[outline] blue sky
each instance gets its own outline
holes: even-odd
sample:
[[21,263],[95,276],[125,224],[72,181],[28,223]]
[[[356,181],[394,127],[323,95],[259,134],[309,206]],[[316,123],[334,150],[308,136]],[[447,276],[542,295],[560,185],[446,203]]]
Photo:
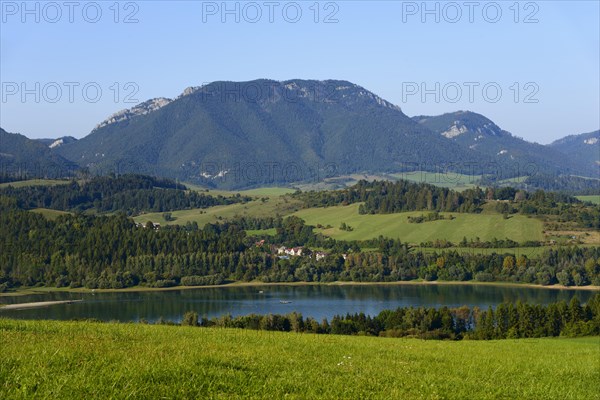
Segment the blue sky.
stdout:
[[565,135],[593,131],[600,127],[600,10],[598,1],[475,2],[427,2],[424,9],[422,2],[388,1],[362,1],[300,2],[227,2],[231,14],[223,13],[222,2],[184,1],[146,1],[124,2],[75,2],[71,9],[62,2],[28,2],[26,11],[20,1],[1,1],[0,55],[0,127],[34,138],[70,135],[82,138],[111,113],[154,97],[176,97],[187,87],[217,80],[243,81],[259,78],[286,79],[345,79],[360,85],[401,107],[407,115],[432,115],[459,110],[471,110],[486,115],[504,129],[528,140],[547,143]]

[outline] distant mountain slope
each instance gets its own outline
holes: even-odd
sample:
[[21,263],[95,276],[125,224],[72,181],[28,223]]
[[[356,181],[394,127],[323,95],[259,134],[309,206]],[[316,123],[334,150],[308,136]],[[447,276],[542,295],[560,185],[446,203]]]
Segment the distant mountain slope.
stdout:
[[216,186],[235,187],[306,180],[319,180],[328,176],[358,172],[393,172],[407,168],[430,168],[458,161],[487,164],[491,158],[452,142],[410,119],[399,108],[357,85],[344,81],[316,81],[294,80],[282,82],[259,80],[248,82],[217,82],[200,87],[189,88],[176,99],[153,99],[131,109],[120,112],[102,123],[84,139],[56,148],[58,153],[92,170],[144,173],[172,177]]
[[35,177],[50,178],[69,176],[75,171],[77,165],[67,160],[54,152],[46,145],[38,141],[29,139],[21,134],[9,133],[0,127],[0,175],[7,175],[13,177],[25,178],[26,177],[31,178]]
[[577,159],[596,169],[597,172],[600,167],[600,130],[597,131],[575,135],[571,135],[555,141],[548,146],[566,155],[570,158]]
[[61,146],[61,145],[71,143],[77,141],[77,139],[73,137],[69,136],[66,136],[54,139],[51,138],[33,139],[43,144],[48,146],[49,148],[53,148]]
[[520,168],[522,172],[535,172],[555,175],[566,174],[579,174],[593,177],[596,170],[589,165],[576,158],[566,158],[558,149],[534,143],[530,143],[503,130],[485,116],[470,111],[459,111],[438,116],[416,116],[412,118],[421,125],[446,138],[464,147],[481,153],[491,157],[495,157],[499,162],[506,161],[516,170]]

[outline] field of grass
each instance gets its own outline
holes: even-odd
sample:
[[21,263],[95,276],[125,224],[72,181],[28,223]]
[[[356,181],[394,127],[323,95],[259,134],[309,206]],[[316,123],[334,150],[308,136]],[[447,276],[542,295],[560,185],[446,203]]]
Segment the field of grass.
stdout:
[[42,215],[48,219],[53,220],[60,216],[65,215],[70,213],[65,211],[57,210],[42,208],[35,208],[37,209],[32,209],[31,211]]
[[584,201],[590,202],[594,204],[600,205],[600,195],[588,195],[584,196],[576,196],[579,200]]
[[164,225],[175,224],[185,225],[188,222],[197,222],[199,226],[203,226],[207,223],[214,223],[219,221],[233,218],[237,216],[269,217],[279,215],[283,216],[292,213],[300,208],[300,202],[286,197],[274,196],[268,198],[266,201],[258,200],[251,201],[245,204],[235,204],[223,206],[217,206],[204,209],[196,209],[175,211],[171,212],[172,217],[176,220],[167,222],[163,217],[163,213],[149,213],[138,216],[134,218],[135,221],[144,223],[148,221],[157,222]]
[[40,186],[51,186],[69,183],[71,181],[65,180],[56,180],[36,179],[31,180],[19,181],[14,182],[2,183],[0,184],[0,188],[10,186],[17,187]]
[[390,174],[373,175],[371,174],[356,174],[341,176],[333,178],[327,178],[320,182],[314,183],[302,183],[295,185],[300,189],[304,191],[316,190],[314,191],[339,189],[356,184],[360,180],[365,180],[369,181],[378,180],[393,180],[403,179],[418,183],[428,183],[437,186],[450,188],[461,191],[476,186],[476,183],[481,179],[481,175],[467,175],[451,172],[438,172],[438,173],[422,171],[414,171],[412,172],[405,172]]
[[461,191],[470,188],[475,187],[477,182],[481,179],[481,175],[467,175],[451,172],[437,172],[415,171],[413,172],[408,172],[393,174],[391,176],[397,179],[403,179],[418,183],[428,183],[436,186],[449,188]]
[[597,398],[600,373],[598,366],[599,338],[445,342],[402,339],[303,334],[131,324],[103,324],[86,322],[20,321],[0,319],[0,342],[2,346],[2,361],[0,365],[0,399],[56,398],[66,399],[147,398],[184,398],[341,399],[417,399],[590,399]]
[[271,236],[275,236],[276,234],[276,228],[269,228],[271,229],[253,230],[246,230],[247,235],[249,236],[266,235]]
[[[459,242],[465,237],[469,239],[478,237],[483,241],[490,240],[494,238],[503,239],[507,237],[518,242],[529,240],[543,240],[542,228],[544,224],[540,220],[519,215],[515,215],[506,220],[499,214],[475,214],[441,213],[445,215],[452,214],[456,219],[425,222],[420,224],[408,223],[408,217],[427,213],[422,211],[391,214],[363,215],[358,214],[359,203],[347,206],[341,206],[325,208],[316,208],[300,210],[295,214],[311,225],[320,224],[324,226],[331,225],[333,228],[321,230],[324,234],[340,240],[349,240],[375,238],[381,235],[392,238],[400,238],[403,242],[416,243],[439,239],[444,239],[454,242]],[[354,231],[343,231],[338,228],[342,222],[352,227]]]
[[184,183],[189,189],[201,192],[205,192],[212,195],[218,195],[229,196],[237,194],[252,196],[266,196],[268,197],[285,195],[286,194],[294,193],[296,189],[289,188],[283,187],[262,187],[253,189],[249,189],[237,191],[232,191],[213,189],[208,189],[201,186],[196,185],[188,183]]

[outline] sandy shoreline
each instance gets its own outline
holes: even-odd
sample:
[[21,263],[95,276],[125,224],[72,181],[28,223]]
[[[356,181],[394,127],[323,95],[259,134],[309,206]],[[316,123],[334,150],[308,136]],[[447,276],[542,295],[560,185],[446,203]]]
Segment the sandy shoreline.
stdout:
[[[464,281],[416,281],[374,282],[349,282],[339,281],[326,283],[316,282],[274,282],[268,283],[255,281],[251,282],[236,282],[220,285],[194,286],[177,286],[166,288],[155,288],[139,286],[135,287],[120,289],[92,289],[78,288],[74,289],[64,288],[59,289],[42,287],[17,289],[15,292],[4,293],[0,294],[0,297],[7,297],[37,294],[45,294],[54,292],[73,293],[108,293],[131,292],[157,292],[199,289],[220,288],[251,287],[286,286],[400,286],[476,286],[507,287],[541,289],[566,290],[600,291],[600,286],[569,286],[555,285],[545,286],[534,284],[526,284],[506,282],[486,282]],[[71,302],[81,300],[71,300]]]
[[48,307],[53,305],[66,304],[70,304],[78,302],[82,302],[84,300],[67,300],[63,301],[52,301],[38,302],[20,303],[16,304],[0,305],[0,310],[20,310],[37,308]]

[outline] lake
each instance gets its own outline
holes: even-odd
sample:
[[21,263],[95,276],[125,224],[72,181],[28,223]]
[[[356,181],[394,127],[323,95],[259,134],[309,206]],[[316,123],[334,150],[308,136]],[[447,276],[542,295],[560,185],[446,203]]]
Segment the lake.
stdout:
[[595,293],[591,291],[563,290],[541,288],[481,285],[440,285],[349,285],[245,286],[164,291],[103,293],[86,293],[82,294],[61,292],[20,296],[0,297],[0,304],[83,299],[83,302],[55,305],[50,307],[24,310],[0,310],[0,317],[27,319],[48,319],[63,320],[93,318],[102,320],[135,321],[142,319],[153,322],[161,318],[178,322],[186,311],[196,311],[201,317],[211,317],[229,314],[235,315],[258,314],[283,314],[296,311],[319,320],[341,314],[361,312],[374,315],[385,309],[413,306],[442,307],[477,306],[483,308],[501,303],[521,301],[538,304],[546,304],[562,300],[569,301],[575,294],[584,303]]

